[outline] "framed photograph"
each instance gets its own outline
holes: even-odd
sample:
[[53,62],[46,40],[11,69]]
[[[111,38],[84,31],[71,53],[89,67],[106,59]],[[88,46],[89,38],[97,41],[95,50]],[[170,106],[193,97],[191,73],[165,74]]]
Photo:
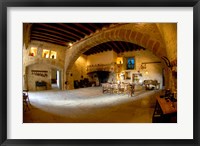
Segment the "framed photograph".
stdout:
[[186,145],[190,146],[199,144],[199,110],[198,105],[199,67],[199,16],[200,4],[199,0],[173,0],[169,1],[159,0],[148,1],[144,0],[116,0],[112,1],[100,0],[71,1],[67,0],[28,1],[24,0],[6,0],[0,2],[1,17],[0,38],[1,87],[0,130],[0,145],[7,145],[114,145]]

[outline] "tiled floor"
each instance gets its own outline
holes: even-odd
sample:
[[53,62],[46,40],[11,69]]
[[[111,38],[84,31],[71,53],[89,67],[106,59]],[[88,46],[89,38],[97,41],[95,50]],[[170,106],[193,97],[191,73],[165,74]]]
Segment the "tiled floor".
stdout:
[[108,94],[103,94],[101,87],[91,87],[87,88],[83,88],[74,90],[63,91],[55,90],[50,90],[33,92],[29,92],[29,96],[32,106],[30,111],[24,112],[24,123],[151,123],[156,100],[155,98],[158,93],[159,95],[159,90],[146,91],[142,90],[136,91],[133,97],[128,97],[128,95]]

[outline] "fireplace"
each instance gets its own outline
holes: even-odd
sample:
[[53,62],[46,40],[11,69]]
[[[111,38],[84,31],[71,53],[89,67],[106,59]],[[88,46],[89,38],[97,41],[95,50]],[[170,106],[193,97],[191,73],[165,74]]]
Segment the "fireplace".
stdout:
[[111,72],[105,71],[97,71],[96,73],[99,80],[99,83],[104,83],[108,82],[109,74]]
[[[96,83],[97,86],[101,85],[101,83],[105,83],[108,82],[109,77],[110,73],[109,71],[96,71],[88,73],[89,76],[93,78],[92,79],[96,81]],[[99,80],[97,81],[95,80]]]

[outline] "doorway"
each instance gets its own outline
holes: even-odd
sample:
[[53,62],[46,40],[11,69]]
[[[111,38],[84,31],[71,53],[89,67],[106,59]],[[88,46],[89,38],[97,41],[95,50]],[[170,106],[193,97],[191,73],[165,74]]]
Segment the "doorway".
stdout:
[[51,72],[51,86],[53,90],[61,90],[61,71],[56,69],[52,69]]

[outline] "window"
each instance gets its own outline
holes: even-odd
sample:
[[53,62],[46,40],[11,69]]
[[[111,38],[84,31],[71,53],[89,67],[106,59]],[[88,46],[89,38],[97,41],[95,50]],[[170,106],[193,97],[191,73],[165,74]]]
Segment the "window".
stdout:
[[44,49],[42,55],[43,58],[49,58],[50,50],[48,50]]
[[127,58],[127,69],[134,69],[135,67],[135,58],[133,57],[129,58]]
[[50,59],[51,58],[52,59],[56,59],[57,52],[53,51],[51,51]]
[[35,47],[31,47],[29,54],[29,56],[36,56],[37,52],[37,48]]

